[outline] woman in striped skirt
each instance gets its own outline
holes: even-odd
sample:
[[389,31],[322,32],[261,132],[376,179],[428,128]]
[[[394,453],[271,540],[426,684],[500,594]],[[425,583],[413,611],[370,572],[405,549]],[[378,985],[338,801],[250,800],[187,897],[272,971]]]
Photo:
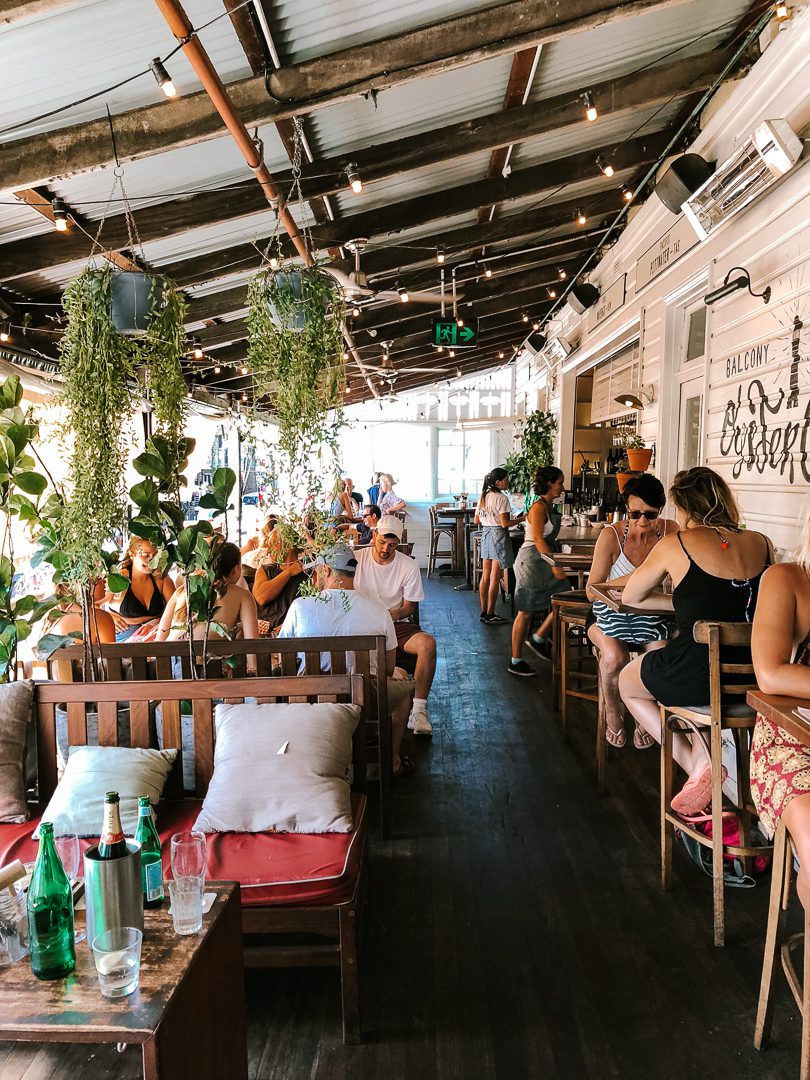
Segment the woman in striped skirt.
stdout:
[[[659,517],[666,502],[666,494],[659,480],[647,473],[632,478],[625,486],[623,495],[628,514],[627,520],[605,527],[597,540],[589,580],[595,583],[609,582],[622,585],[631,573],[641,565],[662,537],[677,530],[677,523]],[[670,623],[659,615],[624,614],[615,611],[597,600],[593,605],[594,623],[589,627],[588,636],[599,650],[601,691],[604,695],[606,712],[606,737],[609,744],[617,748],[623,747],[626,741],[622,704],[618,690],[618,675],[630,659],[630,650],[646,652],[663,646],[669,635]],[[632,738],[636,749],[646,749],[655,743],[637,724]]]

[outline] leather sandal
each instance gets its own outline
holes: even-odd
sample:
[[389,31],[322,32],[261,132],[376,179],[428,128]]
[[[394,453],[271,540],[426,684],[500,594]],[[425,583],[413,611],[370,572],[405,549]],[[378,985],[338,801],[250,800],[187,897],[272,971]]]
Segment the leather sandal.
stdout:
[[641,750],[649,749],[656,745],[656,740],[637,724],[634,730],[633,737],[633,744],[636,749]]

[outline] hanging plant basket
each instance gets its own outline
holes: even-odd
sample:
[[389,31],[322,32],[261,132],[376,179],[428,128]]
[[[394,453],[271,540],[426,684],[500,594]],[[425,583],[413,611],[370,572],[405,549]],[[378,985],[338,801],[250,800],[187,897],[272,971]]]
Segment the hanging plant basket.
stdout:
[[625,452],[629,462],[632,472],[645,472],[649,467],[652,455],[652,448],[636,449],[627,448]]
[[126,336],[144,336],[147,332],[153,316],[154,298],[160,295],[161,280],[155,276],[133,271],[122,271],[112,275],[110,280],[111,314],[113,324],[117,332]]
[[619,492],[623,492],[626,485],[635,474],[632,472],[616,472],[616,476]]
[[307,318],[307,306],[302,300],[304,290],[302,273],[296,269],[273,274],[271,286],[268,290],[268,305],[271,319],[282,330],[302,331],[306,328]]

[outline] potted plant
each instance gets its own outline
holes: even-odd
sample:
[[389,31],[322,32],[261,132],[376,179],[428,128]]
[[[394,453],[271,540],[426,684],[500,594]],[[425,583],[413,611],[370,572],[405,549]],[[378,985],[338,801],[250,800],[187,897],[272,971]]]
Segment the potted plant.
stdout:
[[138,337],[144,335],[148,332],[156,303],[159,297],[162,285],[161,278],[138,271],[113,271],[110,276],[110,311],[113,324],[119,334]]
[[646,447],[644,440],[638,434],[634,433],[626,436],[624,444],[629,465],[630,471],[637,472],[645,472],[649,466],[652,455],[652,449]]
[[556,417],[550,412],[543,412],[538,410],[530,414],[526,419],[520,435],[520,448],[508,457],[503,466],[509,474],[510,490],[516,494],[523,494],[529,503],[535,473],[538,468],[554,464],[554,438],[557,428]]
[[625,486],[634,474],[634,470],[632,470],[627,456],[625,455],[617,464],[615,474],[617,481],[619,491],[623,492]]

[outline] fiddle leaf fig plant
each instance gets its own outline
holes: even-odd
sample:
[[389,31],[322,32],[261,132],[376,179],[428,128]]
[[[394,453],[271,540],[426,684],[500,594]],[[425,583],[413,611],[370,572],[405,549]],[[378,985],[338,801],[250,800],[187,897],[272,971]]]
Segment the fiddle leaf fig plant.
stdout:
[[535,474],[538,468],[554,465],[554,440],[557,429],[556,417],[550,412],[536,411],[527,416],[520,435],[520,447],[504,461],[504,467],[509,475],[510,491],[524,493],[530,498]]

